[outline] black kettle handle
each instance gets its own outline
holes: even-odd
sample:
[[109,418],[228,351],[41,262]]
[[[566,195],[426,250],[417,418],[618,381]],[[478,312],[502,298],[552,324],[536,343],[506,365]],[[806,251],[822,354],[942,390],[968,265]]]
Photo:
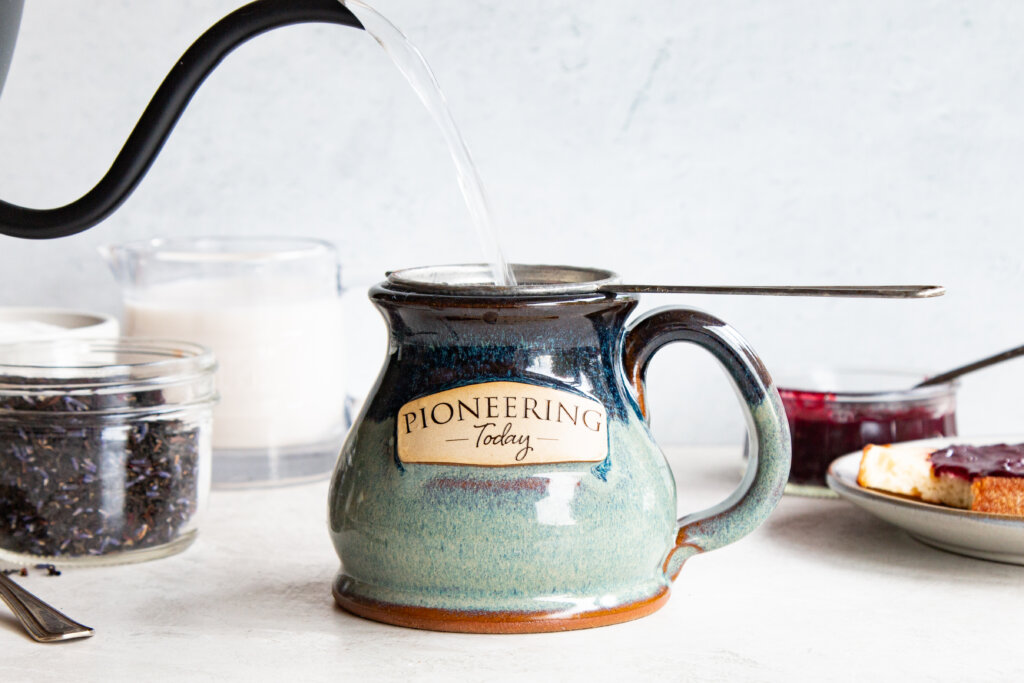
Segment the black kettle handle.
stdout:
[[108,217],[128,198],[151,166],[192,97],[207,77],[230,52],[251,38],[278,27],[302,23],[333,23],[362,29],[362,23],[338,0],[257,0],[238,9],[216,23],[192,44],[162,82],[108,171],[90,191],[72,203],[54,209],[34,209],[22,207],[0,200],[0,234],[31,239],[50,239],[76,234],[90,228]]

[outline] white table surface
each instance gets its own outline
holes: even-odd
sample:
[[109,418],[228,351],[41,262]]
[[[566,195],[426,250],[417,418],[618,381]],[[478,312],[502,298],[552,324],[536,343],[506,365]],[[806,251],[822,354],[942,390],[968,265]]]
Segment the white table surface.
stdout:
[[[198,542],[179,556],[141,564],[91,569],[67,569],[57,578],[37,571],[17,581],[97,631],[93,638],[50,645],[31,642],[0,602],[0,681],[138,680],[588,680],[808,680],[1024,680],[1024,663],[1018,663],[1024,627],[1024,568],[966,558],[929,548],[844,501],[785,497],[766,525],[735,545],[692,559],[682,570],[666,606],[652,616],[620,625],[565,633],[508,636],[434,633],[377,624],[336,609],[329,590],[338,562],[325,530],[326,482],[288,488],[214,492]],[[679,482],[681,513],[719,500],[739,481],[739,449],[677,448],[666,451]]]

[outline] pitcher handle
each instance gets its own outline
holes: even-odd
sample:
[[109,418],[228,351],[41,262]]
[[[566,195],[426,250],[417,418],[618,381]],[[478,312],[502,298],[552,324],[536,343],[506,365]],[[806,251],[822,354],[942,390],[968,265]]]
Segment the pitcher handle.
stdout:
[[626,330],[623,349],[623,363],[626,376],[634,389],[639,407],[645,419],[649,420],[645,392],[646,371],[651,358],[663,345],[678,341],[691,342],[706,349],[724,366],[741,398],[748,426],[755,436],[742,482],[728,498],[715,506],[679,518],[675,546],[669,553],[664,564],[665,575],[674,579],[685,561],[694,555],[725,546],[748,534],[763,522],[779,501],[789,474],[791,447],[788,425],[777,389],[762,362],[742,337],[726,323],[703,311],[677,307],[667,307],[654,310],[641,317]]

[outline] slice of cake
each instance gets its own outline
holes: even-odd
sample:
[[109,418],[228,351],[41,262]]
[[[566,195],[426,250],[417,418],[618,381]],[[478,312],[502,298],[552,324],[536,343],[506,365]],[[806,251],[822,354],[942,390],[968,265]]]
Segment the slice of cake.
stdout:
[[1024,444],[1001,444],[985,446],[958,445],[940,449],[913,445],[890,444],[886,445],[869,445],[864,448],[857,479],[859,486],[912,497],[928,502],[977,511],[1024,516]]

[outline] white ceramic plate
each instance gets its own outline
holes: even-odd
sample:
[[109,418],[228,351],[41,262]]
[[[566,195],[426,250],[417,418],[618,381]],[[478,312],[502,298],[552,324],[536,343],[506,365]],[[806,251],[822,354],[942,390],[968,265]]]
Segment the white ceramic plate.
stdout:
[[[901,528],[923,543],[954,553],[990,560],[1024,565],[1024,519],[1014,517],[963,510],[918,501],[861,487],[856,482],[861,453],[857,452],[839,457],[830,466],[826,478],[828,486],[840,496],[880,518]],[[992,438],[968,438],[958,437],[922,440],[906,443],[940,448],[954,444],[983,445],[997,443],[1024,443],[1024,436],[1005,436]]]
[[109,315],[85,312],[65,309],[17,306],[0,306],[0,342],[19,342],[58,338],[110,338],[117,337],[119,333],[119,325],[117,319]]

